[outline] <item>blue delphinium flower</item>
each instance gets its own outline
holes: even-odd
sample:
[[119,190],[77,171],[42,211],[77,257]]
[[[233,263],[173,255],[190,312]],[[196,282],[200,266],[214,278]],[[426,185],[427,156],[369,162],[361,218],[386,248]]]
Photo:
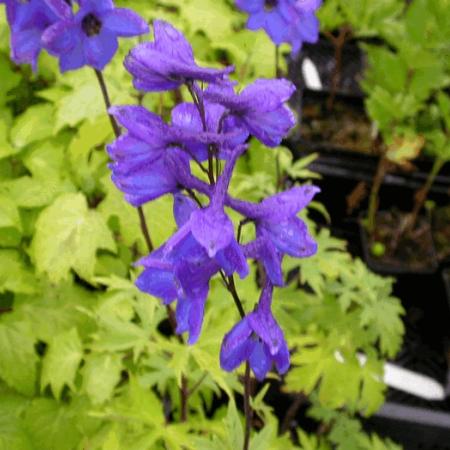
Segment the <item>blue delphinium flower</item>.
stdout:
[[[77,69],[86,65],[101,71],[110,61],[116,52],[118,47],[117,37],[128,37],[140,35],[148,32],[148,25],[139,15],[128,9],[115,7],[112,0],[79,0],[79,10],[74,14],[69,1],[65,7],[58,10],[60,20],[45,31],[42,37],[42,41],[48,52],[60,58],[60,68],[62,72]],[[55,0],[46,0],[52,2]]]
[[160,20],[154,20],[154,41],[140,44],[133,49],[125,60],[125,68],[133,75],[135,88],[142,91],[151,92],[164,91],[175,89],[188,82],[195,80],[210,82],[219,82],[227,78],[228,74],[233,70],[233,66],[222,69],[202,68],[196,64],[191,46],[180,32],[167,22]]
[[[139,206],[164,194],[177,192],[178,188],[177,172],[187,168],[191,159],[200,162],[208,158],[208,145],[214,145],[224,149],[246,139],[247,135],[243,134],[240,128],[231,129],[228,124],[223,133],[219,133],[212,131],[217,128],[218,116],[222,109],[217,110],[213,105],[207,107],[207,131],[203,131],[198,112],[193,104],[183,103],[173,109],[171,125],[167,124],[157,115],[140,106],[112,107],[110,112],[120,124],[128,131],[107,148],[113,162],[110,166],[113,172],[112,178],[117,187],[125,193],[128,201],[135,206]],[[177,166],[177,170],[171,169],[171,161]]]
[[239,95],[234,93],[233,87],[210,86],[204,94],[207,101],[218,103],[227,108],[229,115],[236,118],[238,124],[266,145],[272,147],[278,146],[295,124],[295,117],[293,112],[285,105],[297,88],[289,81],[284,79],[275,80],[258,79],[243,90]]
[[297,53],[301,48],[303,42],[313,43],[317,41],[319,34],[319,23],[315,15],[315,11],[321,6],[321,0],[236,0],[236,6],[250,15],[246,26],[251,30],[264,29],[275,44],[279,45],[283,43],[287,43],[291,44],[293,53]]
[[236,272],[243,279],[250,272],[241,246],[235,241],[233,225],[223,210],[223,200],[239,151],[237,151],[227,164],[226,168],[217,183],[210,204],[207,208],[201,209],[193,202],[180,194],[176,194],[174,205],[175,216],[179,230],[160,248],[139,262],[145,268],[136,283],[141,290],[162,299],[166,305],[177,299],[176,317],[177,321],[177,333],[189,332],[189,343],[195,343],[200,333],[205,303],[209,290],[209,280],[221,270],[229,277]]
[[290,363],[289,351],[282,331],[273,316],[271,310],[273,287],[269,280],[267,280],[261,294],[259,302],[254,311],[246,316],[234,326],[232,330],[225,336],[221,347],[220,356],[221,367],[228,371],[233,371],[247,360],[257,379],[262,381],[274,363],[279,374],[283,374],[288,370]]
[[[31,64],[33,69],[36,70],[38,57],[42,49],[41,37],[45,30],[51,25],[58,21],[58,16],[45,0],[31,0],[27,1],[15,0],[3,0],[6,6],[7,18],[11,31],[11,59],[18,64]],[[58,0],[63,3],[65,0]],[[55,5],[59,1],[55,0]]]
[[[235,164],[246,148],[245,141],[252,135],[271,148],[278,145],[295,123],[294,116],[285,104],[295,90],[288,80],[257,80],[237,95],[233,83],[228,80],[229,67],[223,70],[203,68],[196,65],[191,47],[182,34],[164,21],[155,21],[154,42],[139,45],[129,53],[125,65],[133,75],[135,87],[145,91],[165,91],[186,85],[194,103],[183,102],[173,108],[170,123],[140,106],[112,107],[110,112],[126,132],[107,148],[113,161],[111,165],[113,180],[129,202],[137,206],[168,193],[174,195],[174,213],[178,229],[162,246],[138,262],[143,269],[136,282],[139,289],[161,299],[166,305],[176,301],[177,333],[188,333],[188,343],[195,343],[200,335],[211,278],[220,273],[230,291],[234,273],[245,279],[249,272],[248,259],[256,259],[264,269],[266,282],[257,308],[241,320],[225,337],[220,354],[223,369],[233,370],[247,359],[258,379],[262,379],[274,364],[280,374],[289,368],[289,352],[282,332],[272,315],[270,307],[274,285],[283,286],[281,263],[283,256],[306,257],[315,253],[318,247],[308,232],[306,225],[297,215],[312,199],[319,190],[313,186],[296,187],[255,204],[230,197],[228,190]],[[255,226],[256,238],[241,244],[225,207],[230,207]],[[207,182],[193,174],[191,169],[194,165],[206,173]],[[195,195],[201,193],[210,202],[205,206]],[[220,159],[225,161],[223,171]]]
[[308,205],[320,189],[314,186],[307,185],[300,187],[296,187],[268,198],[257,205],[246,204],[242,202],[235,204],[232,199],[230,203],[248,218],[254,221],[256,228],[256,239],[245,246],[245,253],[247,257],[260,260],[263,264],[267,275],[273,284],[279,286],[283,286],[283,277],[281,265],[282,258],[285,254],[298,258],[304,258],[314,255],[317,250],[317,244],[309,233],[306,224],[296,215]]

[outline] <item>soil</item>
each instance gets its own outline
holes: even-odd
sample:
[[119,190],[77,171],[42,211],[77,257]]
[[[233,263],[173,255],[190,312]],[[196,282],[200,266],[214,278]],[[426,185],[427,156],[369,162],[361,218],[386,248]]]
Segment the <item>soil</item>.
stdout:
[[432,228],[434,244],[436,249],[437,256],[440,261],[450,260],[450,205],[445,207],[437,208],[434,212],[432,220]]
[[[425,217],[420,217],[414,230],[409,233],[400,233],[400,224],[405,223],[407,215],[397,210],[379,212],[377,218],[376,229],[372,237],[368,237],[365,230],[362,231],[366,241],[366,255],[369,266],[375,266],[376,271],[399,272],[434,272],[437,267],[436,256],[429,222]],[[374,256],[371,251],[372,247],[375,243],[380,243],[384,246],[385,250],[384,254],[380,256]]]
[[349,102],[346,98],[336,97],[333,109],[329,111],[326,104],[327,96],[310,94],[303,97],[303,103],[302,118],[300,128],[300,135],[303,140],[321,144],[326,143],[326,147],[333,147],[337,149],[347,150],[369,154],[377,154],[372,135],[372,125],[365,113],[362,102]]

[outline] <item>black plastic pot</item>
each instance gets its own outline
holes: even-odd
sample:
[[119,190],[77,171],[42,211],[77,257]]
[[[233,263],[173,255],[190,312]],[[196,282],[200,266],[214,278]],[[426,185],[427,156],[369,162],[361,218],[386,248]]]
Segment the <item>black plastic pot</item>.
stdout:
[[[379,258],[377,258],[372,254],[370,246],[370,238],[365,227],[360,219],[359,224],[360,235],[364,259],[368,267],[373,271],[380,274],[397,276],[400,275],[410,274],[417,275],[427,275],[434,274],[439,267],[436,253],[434,247],[430,226],[428,230],[428,239],[430,243],[430,264],[425,267],[412,267],[405,262],[404,265],[388,263]],[[380,214],[384,213],[380,210]]]
[[442,276],[444,284],[445,290],[447,296],[447,300],[450,308],[450,268],[449,268],[442,270]]
[[[335,46],[325,37],[321,37],[318,43],[314,44],[305,44],[297,59],[289,60],[289,73],[292,80],[299,86],[305,86],[308,91],[308,84],[303,75],[302,67],[305,59],[309,59],[314,64],[316,68],[323,86],[322,92],[328,94],[332,88],[332,82],[336,66],[335,53]],[[340,82],[335,94],[347,96],[361,98],[363,93],[359,85],[364,70],[366,66],[366,57],[363,51],[360,49],[356,40],[349,40],[344,44],[342,52],[342,62],[340,74]]]

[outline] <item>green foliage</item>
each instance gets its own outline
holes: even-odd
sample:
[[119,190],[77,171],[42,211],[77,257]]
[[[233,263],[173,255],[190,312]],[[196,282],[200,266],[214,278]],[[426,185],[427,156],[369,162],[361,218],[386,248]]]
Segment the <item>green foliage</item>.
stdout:
[[[80,450],[219,449],[236,450],[243,442],[243,416],[234,399],[243,389],[238,374],[221,371],[218,359],[222,337],[239,319],[220,277],[213,279],[201,337],[196,346],[187,346],[166,332],[166,313],[157,300],[138,291],[133,282],[139,271],[131,265],[147,252],[136,213],[110,181],[105,147],[113,135],[94,73],[88,68],[61,76],[53,59],[43,54],[37,75],[9,63],[4,12],[0,16],[0,72],[3,86],[0,95],[0,450]],[[277,291],[275,313],[286,332],[296,367],[287,375],[285,390],[310,394],[326,407],[371,414],[383,401],[382,365],[384,358],[392,356],[399,347],[402,333],[400,305],[391,295],[391,282],[370,274],[361,263],[350,258],[344,242],[332,237],[326,229],[313,230],[320,247],[316,257],[302,261],[286,260],[283,267],[295,275],[290,285]],[[245,84],[258,77],[274,76],[274,48],[265,34],[245,30],[245,18],[229,0],[124,0],[116,3],[135,9],[148,19],[164,17],[183,29],[193,43],[200,62],[237,64],[236,78]],[[249,200],[258,201],[265,195],[277,192],[289,178],[305,182],[318,177],[307,168],[314,156],[295,161],[286,148],[268,149],[255,141],[239,166],[230,190]],[[265,400],[268,384],[258,389],[252,401],[259,429],[252,432],[251,450],[283,450],[294,446],[288,435],[278,436],[278,419]],[[123,56],[138,40],[123,41],[118,55],[104,73],[114,103],[137,103],[129,75],[122,69]],[[145,206],[145,212],[154,244],[160,246],[175,230],[170,196]],[[300,448],[326,450],[345,441],[341,426],[335,425],[336,431],[320,437],[310,436],[298,429]],[[253,307],[259,295],[256,266],[248,279],[235,281],[247,311]],[[166,114],[174,103],[171,96],[144,96],[143,103]],[[179,387],[185,382],[189,390],[189,422],[180,424],[181,410]],[[392,449],[375,437],[366,437],[357,426],[358,439],[380,449]],[[439,111],[427,121],[448,117],[448,99],[440,96]],[[255,232],[249,224],[242,231],[243,240],[250,239]],[[376,23],[376,10],[369,8],[367,24]],[[325,208],[317,203],[313,206],[326,216]],[[358,360],[357,352],[364,352],[367,361]],[[387,3],[383,11],[396,12]]]

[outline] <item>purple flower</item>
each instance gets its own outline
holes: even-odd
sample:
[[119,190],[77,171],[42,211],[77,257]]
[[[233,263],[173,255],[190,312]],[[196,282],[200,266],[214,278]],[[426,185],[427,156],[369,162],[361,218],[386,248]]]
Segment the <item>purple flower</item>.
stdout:
[[[6,4],[7,19],[11,29],[11,57],[14,62],[18,64],[31,64],[33,69],[36,70],[38,57],[42,48],[41,37],[44,32],[47,28],[58,20],[58,16],[54,12],[47,4],[45,0],[31,0],[27,1],[13,0],[6,0],[2,2]],[[59,0],[61,3],[65,0]]]
[[258,305],[254,311],[246,316],[227,333],[222,343],[220,355],[221,367],[227,371],[233,371],[245,361],[249,362],[250,366],[258,380],[263,380],[274,363],[279,374],[285,374],[290,365],[289,351],[282,331],[273,316],[270,308],[272,299],[273,287],[270,281],[266,281]]
[[[61,71],[73,70],[88,65],[98,70],[102,70],[110,61],[116,52],[118,47],[117,37],[128,37],[140,35],[148,32],[148,25],[139,15],[128,9],[115,7],[112,0],[79,0],[79,10],[73,14],[70,2],[65,3],[65,7],[58,8],[58,13],[61,20],[46,30],[42,37],[45,48],[53,55],[59,57]],[[53,4],[56,0],[46,0]]]
[[186,83],[198,80],[210,83],[219,82],[227,78],[228,74],[233,71],[233,66],[223,69],[201,68],[195,62],[192,48],[183,35],[170,24],[161,20],[154,20],[154,41],[143,43],[135,47],[126,58],[125,66],[134,78],[134,86],[139,90],[148,92],[165,91],[175,89]]
[[293,113],[285,104],[295,91],[295,87],[290,81],[282,79],[276,80],[258,79],[243,90],[241,94],[236,94],[231,87],[210,86],[205,93],[205,99],[210,102],[218,103],[228,109],[228,114],[236,119],[237,124],[248,131],[267,146],[274,147],[280,144],[282,140],[295,124],[295,117]]
[[[215,251],[211,251],[210,243],[212,238],[205,243],[201,236],[199,243],[195,222],[207,216],[206,210],[200,210],[194,202],[181,194],[176,194],[174,202],[174,212],[179,230],[166,244],[139,262],[145,269],[136,281],[136,285],[143,291],[160,298],[167,304],[177,300],[176,314],[177,326],[176,332],[180,334],[189,331],[189,344],[195,343],[199,337],[203,320],[205,304],[209,290],[209,281],[221,268],[228,276],[236,271],[244,278],[248,273],[248,266],[239,245],[229,236],[230,241],[227,245],[223,240],[217,246]],[[218,220],[222,222],[215,225],[221,230],[227,230],[229,226],[224,217],[211,216],[211,220]],[[217,242],[217,237],[212,239]]]
[[[127,201],[136,206],[157,198],[165,194],[177,192],[179,185],[179,173],[189,172],[189,160],[204,161],[208,156],[208,145],[215,145],[219,150],[226,149],[237,142],[245,140],[241,129],[231,129],[229,133],[219,133],[211,131],[204,132],[201,123],[198,112],[193,104],[183,103],[173,109],[171,125],[167,124],[157,115],[150,112],[141,106],[129,106],[111,107],[110,112],[123,127],[127,129],[127,133],[121,136],[108,146],[108,151],[113,161],[110,166],[113,172],[112,178],[117,187],[126,194]],[[214,105],[209,105],[206,110],[207,114],[207,130],[215,130],[222,110]]]
[[272,283],[279,286],[283,286],[283,277],[281,265],[282,257],[286,254],[299,258],[309,257],[315,254],[318,246],[309,233],[305,222],[297,217],[298,212],[309,204],[316,193],[320,192],[320,188],[309,186],[296,187],[263,200],[259,205],[248,206],[238,205],[239,210],[255,222],[256,230],[256,240],[247,244],[244,249],[246,256],[261,260]]
[[304,42],[308,42],[313,43],[317,41],[319,33],[319,23],[314,14],[321,4],[321,0],[236,0],[237,7],[249,14],[247,25],[250,30],[264,29],[275,44],[279,45],[285,42],[291,44],[293,53],[297,53]]
[[[209,291],[209,280],[220,268],[217,262],[207,256],[205,251],[191,238],[187,240],[169,252],[165,244],[147,257],[142,259],[138,264],[144,266],[144,270],[135,283],[139,289],[163,300],[164,304],[170,304],[177,299],[176,316],[177,326],[176,333],[181,334],[189,331],[189,344],[195,343],[200,335],[206,299]],[[198,207],[193,201],[178,193],[174,198],[174,212],[178,227],[182,227],[189,219],[191,215]]]

